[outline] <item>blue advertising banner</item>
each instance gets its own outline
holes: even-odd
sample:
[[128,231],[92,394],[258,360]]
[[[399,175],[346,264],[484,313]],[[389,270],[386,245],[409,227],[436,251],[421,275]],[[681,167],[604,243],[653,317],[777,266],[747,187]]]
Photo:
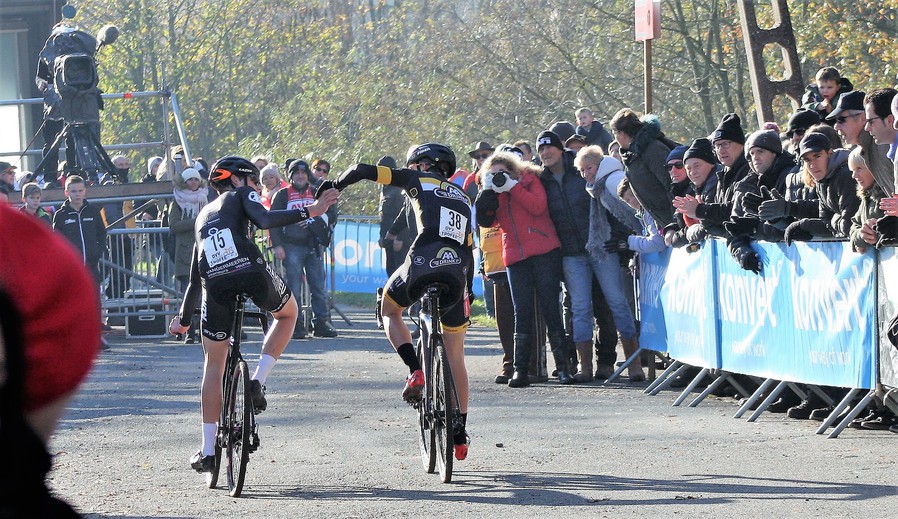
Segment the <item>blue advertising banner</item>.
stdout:
[[667,332],[661,295],[662,288],[664,284],[672,249],[668,248],[660,252],[647,254],[639,254],[639,299],[640,333],[639,340],[642,347],[654,351],[667,352]]
[[[369,293],[374,294],[377,288],[383,287],[387,280],[386,269],[386,261],[382,250],[379,246],[379,226],[375,224],[363,223],[352,221],[338,221],[334,234],[334,244],[332,262],[335,290],[345,292]],[[474,279],[474,293],[479,296],[484,292],[481,277],[475,274]]]
[[713,241],[708,240],[703,243],[701,249],[695,252],[689,252],[685,247],[671,250],[669,267],[666,273],[660,295],[664,314],[663,322],[666,329],[668,353],[674,358],[694,366],[709,368],[720,368],[718,340],[717,319],[714,294],[716,277],[714,261],[715,250]]
[[716,295],[720,327],[721,367],[726,370],[780,380],[846,387],[871,388],[874,380],[875,324],[875,289],[874,276],[875,260],[872,253],[855,254],[847,242],[824,242],[796,243],[790,246],[780,243],[756,243],[755,247],[762,258],[763,269],[760,275],[741,269],[729,254],[723,241],[715,241],[718,277]]

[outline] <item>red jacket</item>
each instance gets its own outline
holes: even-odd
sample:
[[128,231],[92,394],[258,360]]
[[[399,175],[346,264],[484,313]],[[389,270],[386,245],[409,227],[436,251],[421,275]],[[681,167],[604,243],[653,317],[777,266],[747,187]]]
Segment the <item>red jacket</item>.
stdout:
[[494,215],[502,231],[503,257],[507,266],[533,256],[544,254],[560,247],[560,242],[548,211],[546,193],[538,177],[533,174],[525,174],[513,188],[508,192],[498,194],[499,207]]

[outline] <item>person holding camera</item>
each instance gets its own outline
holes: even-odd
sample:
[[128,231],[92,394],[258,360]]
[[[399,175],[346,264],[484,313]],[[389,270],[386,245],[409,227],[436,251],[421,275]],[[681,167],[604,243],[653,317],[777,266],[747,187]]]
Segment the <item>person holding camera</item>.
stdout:
[[536,304],[540,307],[547,329],[547,335],[558,369],[559,380],[564,384],[573,381],[567,369],[568,357],[563,345],[564,328],[558,303],[562,276],[562,261],[561,244],[550,216],[545,188],[538,177],[541,167],[523,162],[515,153],[500,151],[486,158],[481,169],[482,187],[475,203],[478,226],[487,228],[497,226],[502,230],[503,255],[514,308],[514,350],[513,373],[508,382],[509,387],[525,387],[530,385],[528,371],[532,346],[531,335],[536,317]]

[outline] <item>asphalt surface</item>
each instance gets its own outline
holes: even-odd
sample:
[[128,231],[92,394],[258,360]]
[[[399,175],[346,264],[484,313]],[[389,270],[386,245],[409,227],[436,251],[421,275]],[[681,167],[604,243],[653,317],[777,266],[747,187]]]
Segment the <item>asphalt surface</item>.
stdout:
[[[243,498],[230,498],[224,488],[206,489],[202,477],[187,467],[200,442],[199,387],[202,365],[201,347],[164,339],[126,339],[120,328],[108,335],[113,349],[102,354],[91,377],[71,406],[50,446],[56,461],[49,480],[52,488],[90,518],[345,517],[630,517],[894,517],[898,508],[897,434],[846,429],[837,440],[813,434],[818,424],[765,413],[755,424],[731,417],[738,410],[735,399],[711,397],[696,408],[670,406],[677,394],[667,390],[654,397],[643,394],[644,384],[615,383],[561,386],[556,381],[516,390],[493,383],[501,353],[495,330],[472,327],[466,351],[471,382],[469,431],[474,439],[468,460],[457,463],[453,484],[445,484],[422,470],[416,436],[416,414],[399,397],[405,370],[367,311],[346,310],[354,325],[337,322],[340,338],[293,341],[268,380],[268,410],[260,416],[261,449],[251,456]],[[261,335],[253,329],[243,351],[254,366]]]

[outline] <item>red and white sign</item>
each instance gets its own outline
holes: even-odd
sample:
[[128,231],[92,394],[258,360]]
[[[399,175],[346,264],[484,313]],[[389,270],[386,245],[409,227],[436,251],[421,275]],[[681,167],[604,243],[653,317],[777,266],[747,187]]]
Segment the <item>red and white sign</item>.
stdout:
[[635,41],[644,41],[654,39],[660,37],[661,25],[661,15],[660,0],[635,0]]

